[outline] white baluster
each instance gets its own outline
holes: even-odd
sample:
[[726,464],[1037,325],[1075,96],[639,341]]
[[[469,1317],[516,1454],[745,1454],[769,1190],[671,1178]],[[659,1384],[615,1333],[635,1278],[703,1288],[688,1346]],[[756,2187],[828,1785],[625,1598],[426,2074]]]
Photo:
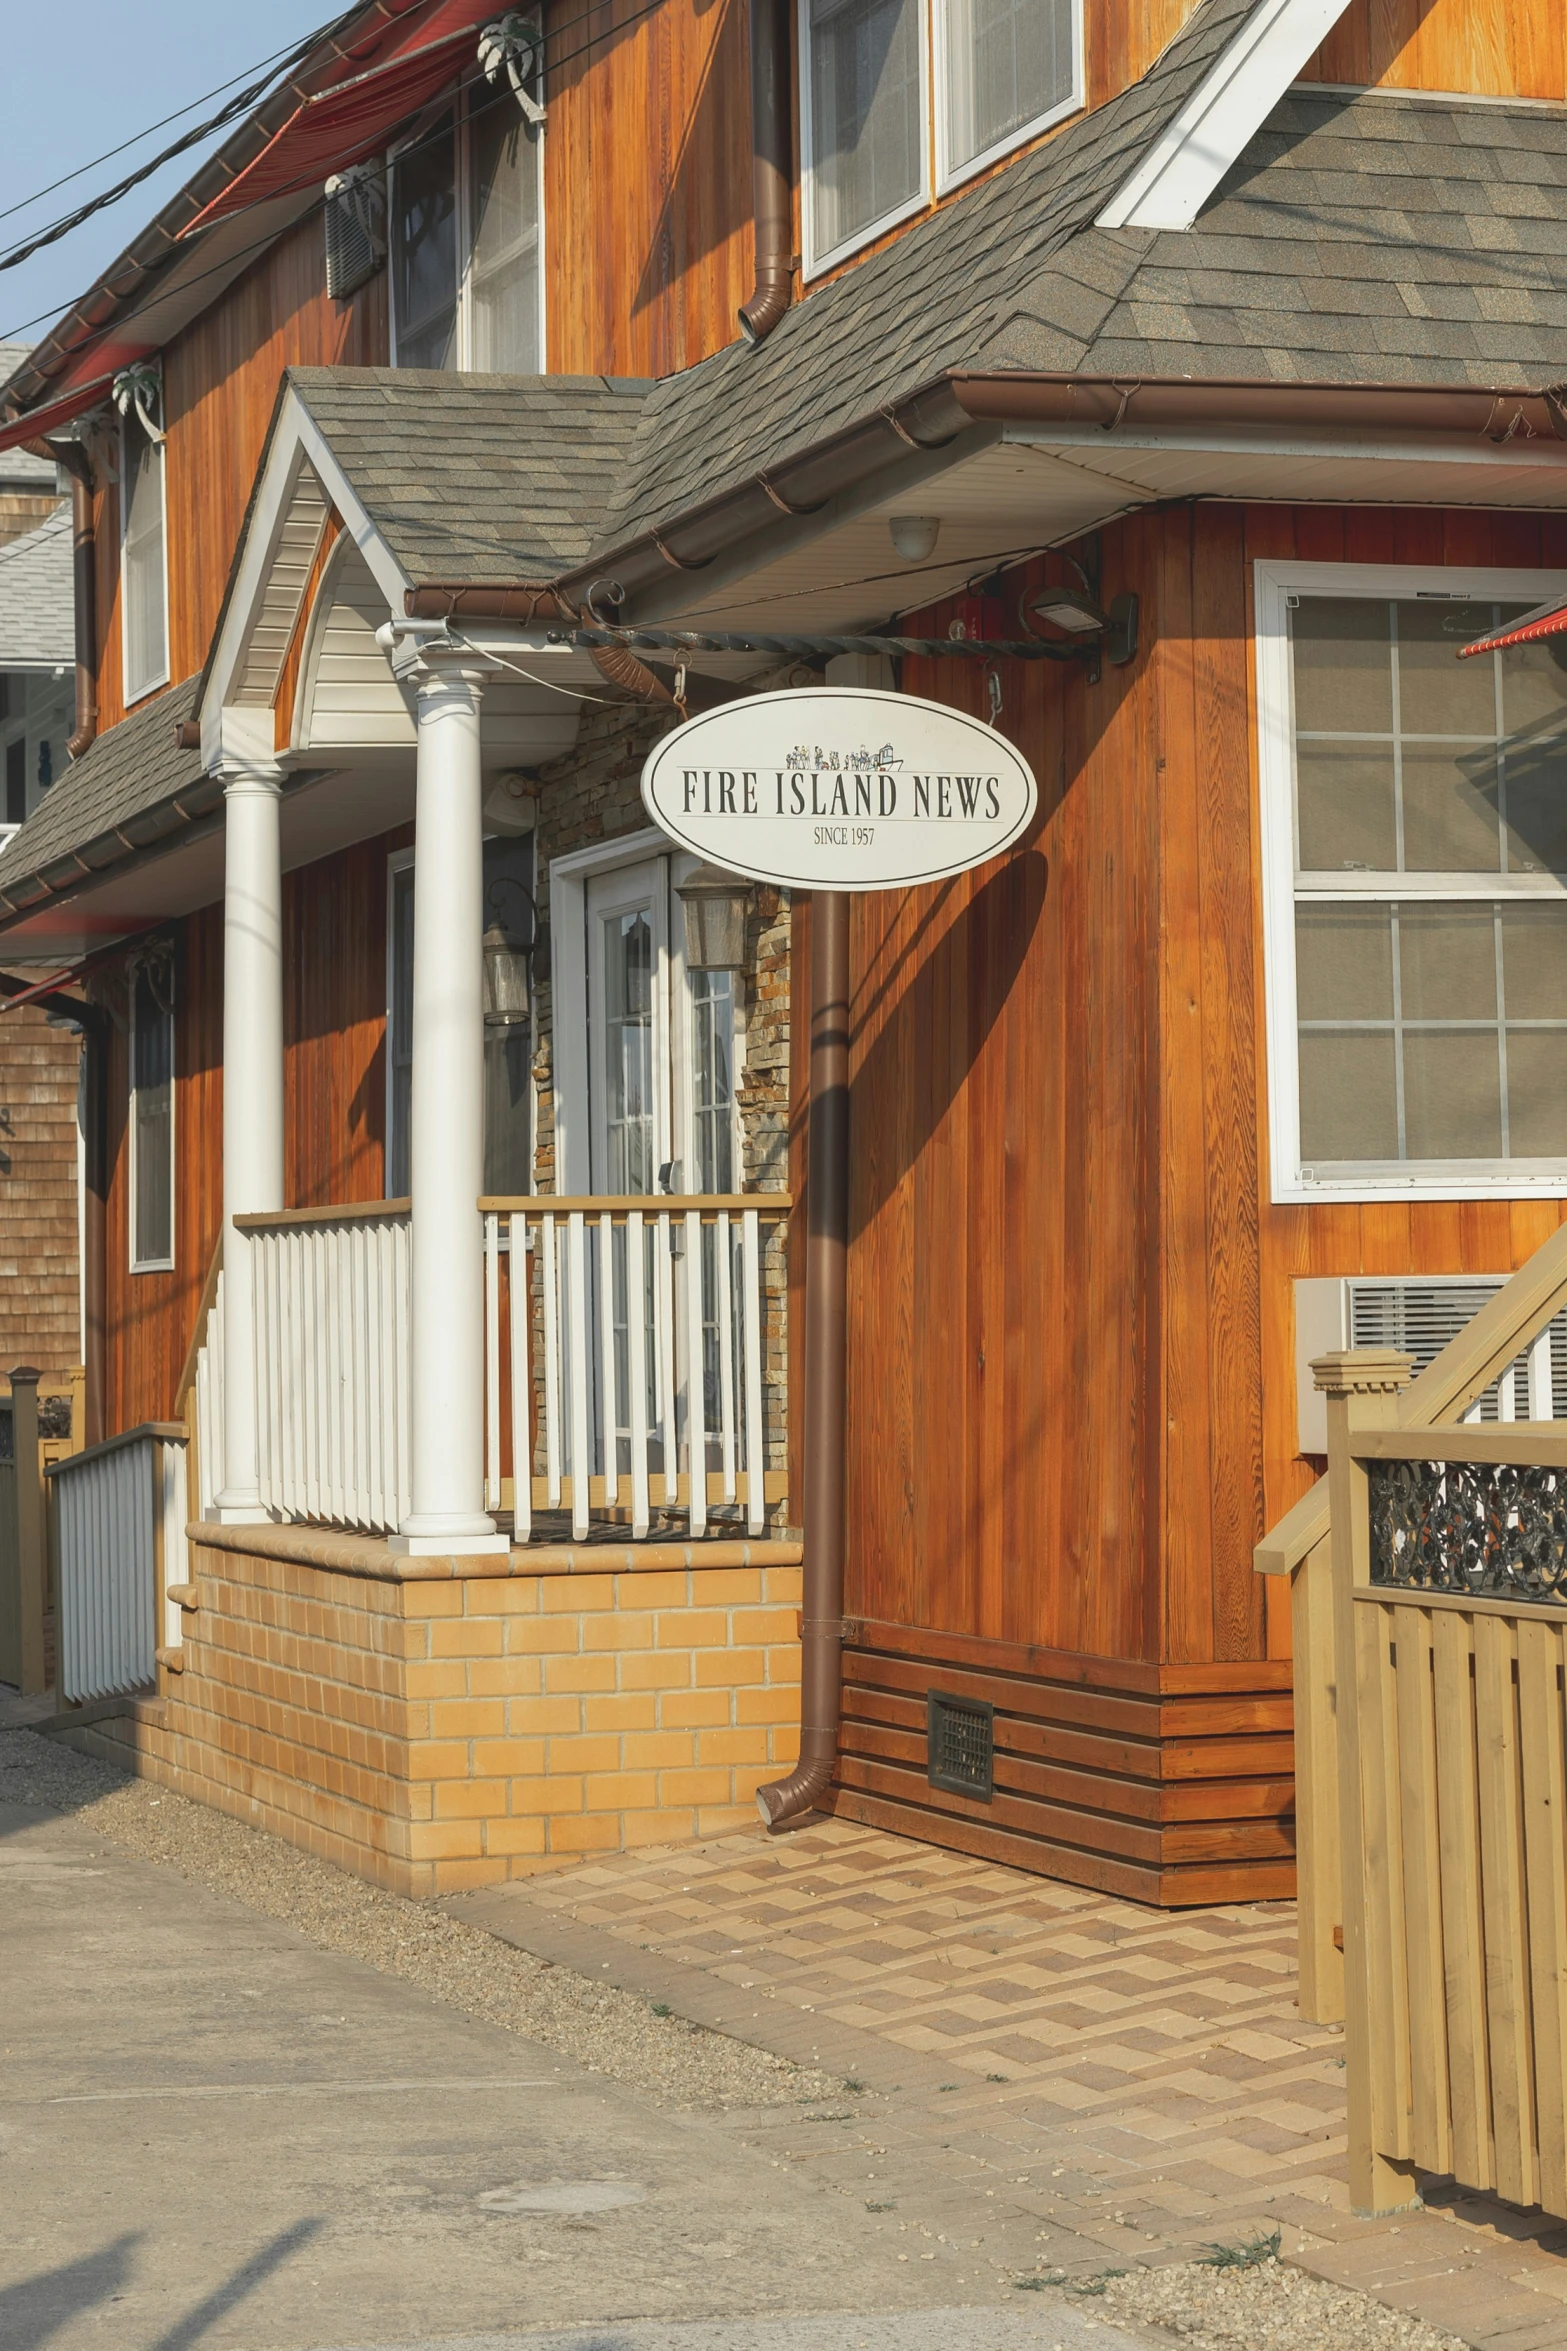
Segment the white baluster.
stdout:
[[734,1336],[730,1218],[727,1211],[719,1211],[716,1220],[716,1342],[719,1361],[721,1462],[724,1502],[731,1504],[736,1500],[736,1440],[734,1402]]
[[670,1218],[667,1211],[658,1212],[655,1248],[655,1334],[657,1393],[662,1436],[664,1505],[675,1506],[678,1502],[678,1457],[675,1397],[675,1351],[674,1284]]
[[484,1214],[485,1287],[484,1296],[485,1394],[485,1456],[484,1507],[489,1512],[501,1508],[501,1454],[499,1291],[499,1216],[490,1210]]
[[514,1214],[509,1218],[510,1346],[514,1504],[513,1509],[513,1542],[526,1543],[531,1537],[532,1448],[530,1436],[530,1408],[532,1392],[531,1349],[531,1307],[526,1216]]
[[568,1300],[567,1357],[570,1403],[570,1441],[572,1480],[572,1532],[575,1541],[585,1540],[589,1523],[590,1478],[588,1389],[590,1344],[586,1308],[584,1216],[581,1211],[572,1211],[568,1218],[567,1255]]
[[618,1457],[613,1278],[613,1221],[609,1212],[601,1212],[598,1219],[598,1266],[599,1274],[601,1377],[600,1388],[603,1447],[604,1494],[606,1505],[614,1505],[618,1499]]
[[412,1240],[411,1219],[400,1218],[396,1230],[395,1279],[395,1303],[397,1338],[395,1357],[397,1453],[397,1522],[400,1527],[412,1509]]
[[706,1525],[706,1448],[702,1264],[702,1226],[699,1212],[685,1212],[685,1298],[687,1329],[687,1414],[689,1526],[692,1536],[702,1535]]
[[1553,1382],[1551,1360],[1550,1327],[1548,1323],[1531,1344],[1528,1357],[1528,1384],[1529,1396],[1528,1415],[1531,1420],[1549,1420],[1554,1418]]
[[754,1537],[763,1533],[765,1518],[762,1352],[762,1323],[763,1301],[760,1269],[759,1218],[756,1210],[746,1210],[742,1217],[742,1310],[743,1314],[745,1441],[747,1477],[747,1529]]
[[650,1525],[647,1400],[645,1213],[634,1209],[627,1214],[628,1406],[632,1495],[633,1540],[645,1540]]
[[558,1511],[561,1504],[560,1327],[558,1277],[559,1255],[554,1214],[546,1213],[542,1220],[542,1270],[545,1364],[545,1434],[547,1505],[551,1511]]

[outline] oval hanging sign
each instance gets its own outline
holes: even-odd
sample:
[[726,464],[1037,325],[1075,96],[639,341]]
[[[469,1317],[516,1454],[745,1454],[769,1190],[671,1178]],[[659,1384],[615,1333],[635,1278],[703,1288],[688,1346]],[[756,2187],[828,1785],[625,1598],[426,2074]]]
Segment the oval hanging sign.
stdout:
[[1024,757],[988,724],[939,704],[885,690],[826,687],[766,693],[729,702],[684,723],[657,744],[643,767],[642,795],[653,821],[674,841],[715,865],[750,878],[805,889],[864,891],[935,881],[983,863],[1015,843],[1029,827],[1037,805],[1036,781]]

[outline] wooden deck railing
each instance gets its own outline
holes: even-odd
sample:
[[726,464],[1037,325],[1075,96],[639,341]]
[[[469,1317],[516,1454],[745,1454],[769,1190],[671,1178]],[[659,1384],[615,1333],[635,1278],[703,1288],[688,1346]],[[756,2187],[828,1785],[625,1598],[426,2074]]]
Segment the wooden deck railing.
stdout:
[[[1333,2023],[1344,2017],[1343,1915],[1335,1615],[1331,1546],[1332,1512],[1329,1477],[1323,1477],[1264,1537],[1253,1555],[1257,1572],[1290,1576],[1294,1660],[1300,2004],[1305,2018]],[[1567,1302],[1567,1229],[1564,1224],[1396,1398],[1396,1425],[1411,1430],[1460,1425],[1489,1387],[1528,1351]]]
[[744,1511],[747,1532],[761,1534],[768,1504],[786,1499],[783,1453],[782,1245],[791,1203],[787,1194],[483,1199],[486,1258],[486,1504],[493,1510],[511,1506],[516,1539],[527,1541],[535,1511],[570,1511],[573,1539],[582,1540],[593,1518],[614,1518],[645,1538],[655,1509],[682,1511],[694,1536],[705,1531],[710,1511]]

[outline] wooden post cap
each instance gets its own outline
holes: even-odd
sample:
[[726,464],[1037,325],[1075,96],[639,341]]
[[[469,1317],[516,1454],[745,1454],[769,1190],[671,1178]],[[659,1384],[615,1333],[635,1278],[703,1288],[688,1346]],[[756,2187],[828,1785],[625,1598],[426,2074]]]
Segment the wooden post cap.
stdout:
[[1410,1384],[1413,1374],[1413,1358],[1401,1350],[1383,1347],[1365,1347],[1335,1352],[1313,1360],[1311,1368],[1316,1389],[1330,1397],[1400,1392]]
[[27,1365],[13,1366],[8,1376],[12,1384],[37,1384],[43,1375],[38,1368]]

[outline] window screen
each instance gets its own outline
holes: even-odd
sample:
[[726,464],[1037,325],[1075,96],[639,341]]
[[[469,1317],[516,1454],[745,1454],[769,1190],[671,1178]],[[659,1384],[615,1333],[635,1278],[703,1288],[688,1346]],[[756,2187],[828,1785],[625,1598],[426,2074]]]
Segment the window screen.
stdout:
[[453,368],[457,366],[458,241],[455,120],[451,119],[422,134],[394,164],[392,202],[392,279],[397,363],[402,367]]
[[164,452],[148,435],[134,413],[125,422],[122,437],[124,521],[122,543],[123,650],[126,702],[132,701],[166,681],[168,672],[165,579]]
[[536,133],[510,101],[492,104],[472,120],[473,247],[470,276],[472,367],[482,372],[539,373],[539,162]]
[[821,257],[861,235],[918,195],[924,182],[924,137],[920,88],[922,27],[919,0],[809,0],[810,165],[813,251]]
[[948,169],[955,171],[1022,131],[1026,126],[1071,104],[1076,89],[1076,30],[1073,0],[938,0],[944,11],[946,154]]
[[1567,670],[1553,640],[1459,662],[1457,649],[1523,608],[1435,599],[1300,598],[1291,611],[1296,855],[1295,937],[1302,1161],[1317,1171],[1420,1162],[1428,1165],[1567,1158],[1567,813]]
[[169,967],[165,964],[151,969],[144,964],[137,970],[133,990],[131,1041],[131,1235],[133,1271],[172,1267],[174,1260],[174,1022]]

